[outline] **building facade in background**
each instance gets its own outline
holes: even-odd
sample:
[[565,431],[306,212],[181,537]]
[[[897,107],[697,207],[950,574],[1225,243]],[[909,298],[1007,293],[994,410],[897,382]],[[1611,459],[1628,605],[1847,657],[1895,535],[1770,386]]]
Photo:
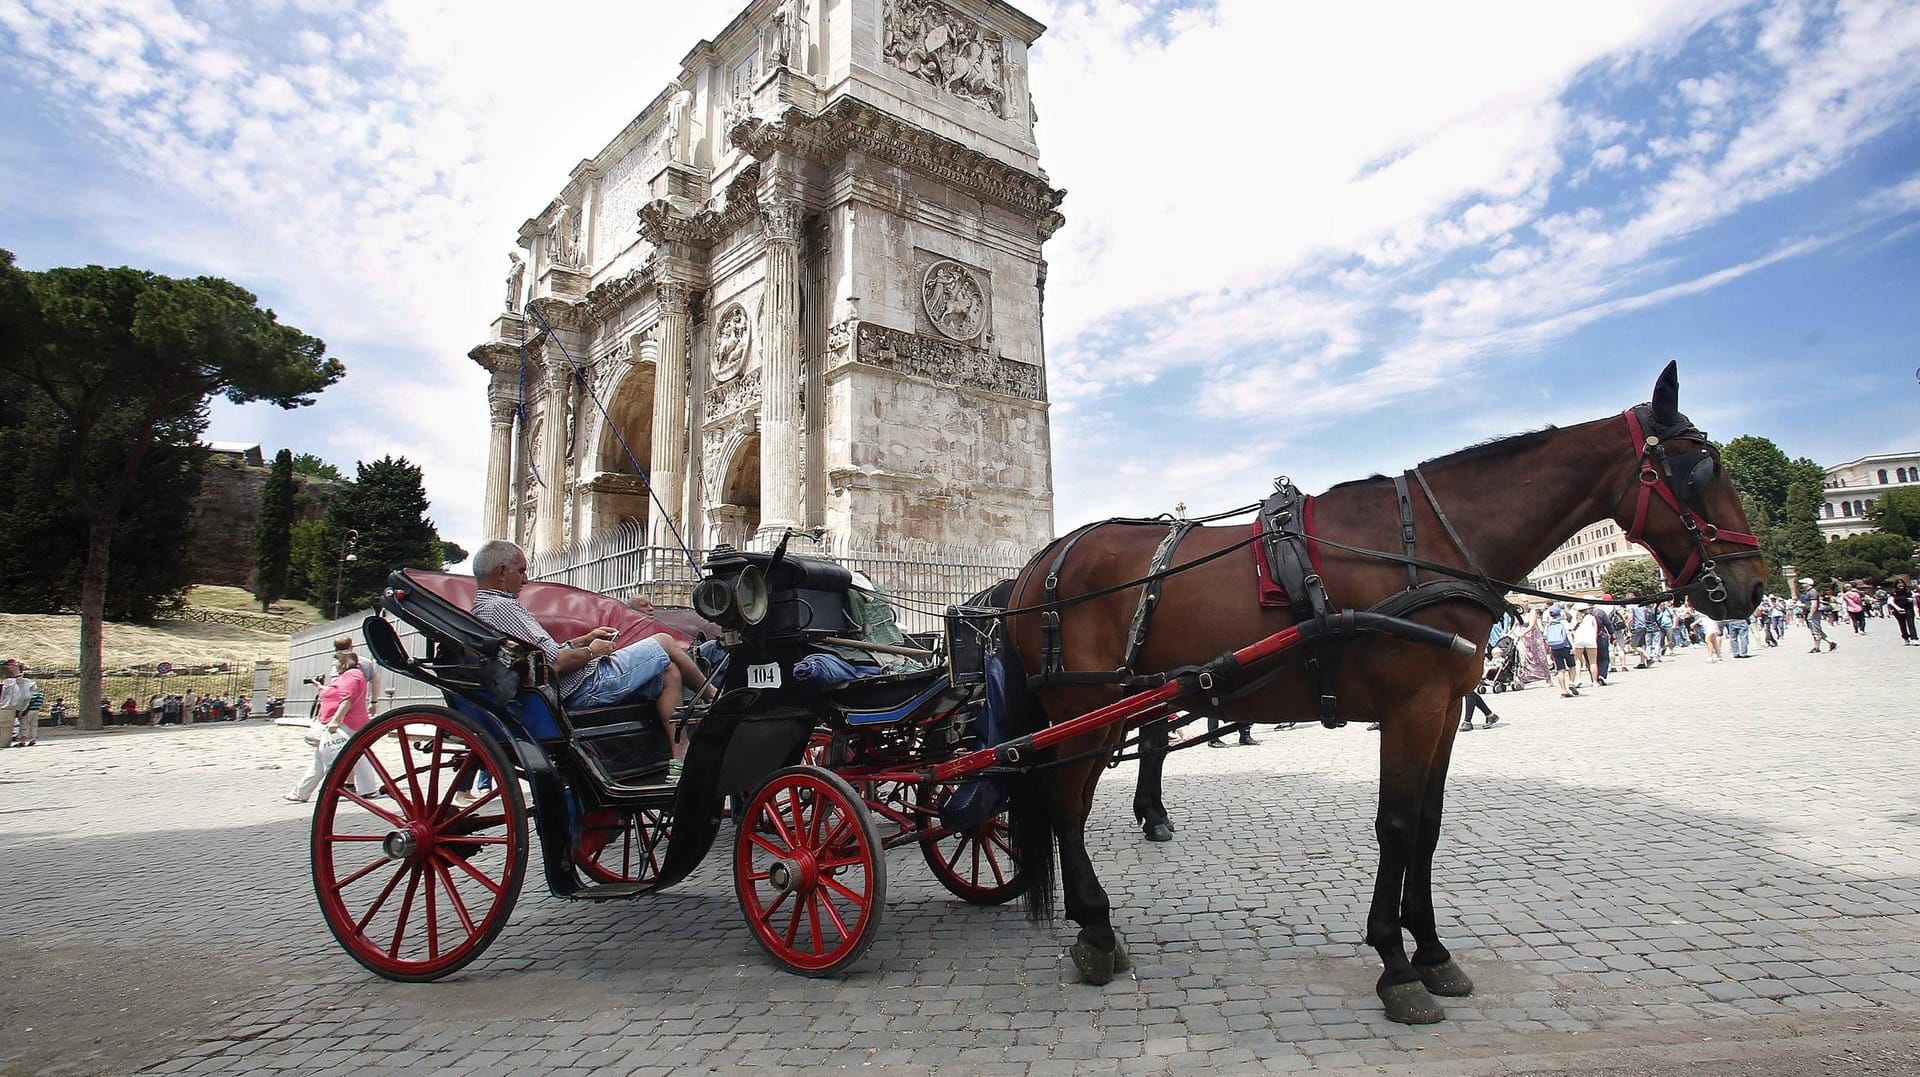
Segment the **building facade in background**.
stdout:
[[695,44],[675,78],[520,227],[501,311],[471,357],[492,374],[484,528],[544,553],[624,525],[644,524],[654,545],[768,544],[791,528],[822,528],[836,539],[945,548],[1030,549],[1052,537],[1050,440],[1041,319],[1046,270],[1041,247],[1061,224],[1062,197],[1040,168],[1027,80],[1027,50],[1045,28],[999,0],[755,0],[713,39]]
[[1527,584],[1536,589],[1572,593],[1598,592],[1600,578],[1614,563],[1631,557],[1649,556],[1644,548],[1628,540],[1623,529],[1610,519],[1587,527],[1556,549],[1529,576]]
[[1870,455],[1828,468],[1819,522],[1821,534],[1828,542],[1877,529],[1867,514],[1887,491],[1901,486],[1920,486],[1920,451]]

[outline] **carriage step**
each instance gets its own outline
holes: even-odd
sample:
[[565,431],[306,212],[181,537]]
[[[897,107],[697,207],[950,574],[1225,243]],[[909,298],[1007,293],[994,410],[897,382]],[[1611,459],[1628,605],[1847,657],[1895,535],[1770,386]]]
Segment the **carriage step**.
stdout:
[[635,897],[649,892],[651,888],[648,884],[621,883],[619,884],[601,884],[586,886],[568,895],[570,899],[591,901],[621,899]]

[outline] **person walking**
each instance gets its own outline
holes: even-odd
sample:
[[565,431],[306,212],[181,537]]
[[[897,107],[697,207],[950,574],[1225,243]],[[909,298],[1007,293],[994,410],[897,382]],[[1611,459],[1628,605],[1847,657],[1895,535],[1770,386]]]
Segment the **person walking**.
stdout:
[[1749,645],[1750,641],[1749,621],[1744,618],[1733,618],[1720,623],[1725,636],[1731,656],[1736,659],[1742,659],[1750,657]]
[[1596,685],[1602,682],[1596,668],[1597,640],[1599,630],[1598,621],[1591,606],[1583,604],[1574,607],[1573,612],[1572,638],[1576,663],[1576,678],[1583,670],[1589,685]]
[[1852,624],[1854,634],[1863,636],[1866,626],[1866,600],[1855,586],[1849,585],[1842,597],[1842,604]]
[[1698,622],[1702,624],[1709,655],[1708,662],[1722,662],[1722,625],[1718,620],[1707,618],[1703,615],[1697,615]]
[[0,722],[6,725],[9,738],[8,747],[27,747],[36,744],[34,729],[38,722],[30,710],[33,683],[26,677],[23,666],[17,661],[10,658],[0,662]]
[[1575,679],[1574,645],[1562,609],[1557,605],[1549,607],[1543,633],[1549,651],[1554,680],[1564,698],[1579,695]]
[[[357,654],[350,648],[335,651],[336,674],[319,693],[320,715],[312,730],[317,738],[308,770],[294,787],[282,796],[284,800],[304,804],[321,781],[351,734],[364,726],[368,721],[366,686]],[[356,790],[364,797],[378,790],[378,775],[363,757],[356,765],[353,777]]]
[[1889,598],[1889,605],[1901,635],[1903,645],[1914,645],[1920,642],[1920,636],[1916,636],[1914,597],[1906,580],[1902,579],[1896,581]]
[[1802,577],[1799,582],[1802,588],[1799,598],[1800,607],[1813,640],[1809,653],[1818,653],[1822,651],[1822,643],[1827,653],[1837,649],[1837,644],[1827,637],[1823,623],[1826,607],[1819,590],[1811,578]]
[[1465,697],[1462,722],[1460,727],[1461,731],[1471,731],[1474,727],[1472,721],[1473,714],[1477,710],[1485,715],[1484,727],[1489,729],[1499,722],[1499,716],[1492,711],[1478,691],[1470,691]]

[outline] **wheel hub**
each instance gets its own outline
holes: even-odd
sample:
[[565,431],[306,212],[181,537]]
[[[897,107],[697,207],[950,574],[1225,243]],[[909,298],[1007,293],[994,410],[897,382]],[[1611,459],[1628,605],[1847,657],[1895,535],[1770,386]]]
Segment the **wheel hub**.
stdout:
[[791,855],[777,859],[769,868],[768,882],[782,892],[808,892],[818,885],[819,873],[814,857],[807,853],[795,850]]
[[404,828],[389,833],[381,843],[383,853],[391,860],[403,860],[414,856],[425,844],[421,835],[411,828]]

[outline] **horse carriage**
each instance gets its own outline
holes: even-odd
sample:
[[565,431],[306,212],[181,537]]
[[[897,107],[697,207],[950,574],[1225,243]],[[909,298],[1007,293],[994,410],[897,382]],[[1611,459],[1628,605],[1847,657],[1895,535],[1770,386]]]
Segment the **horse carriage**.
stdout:
[[[1710,440],[1677,410],[1678,372],[1669,364],[1648,402],[1592,422],[1511,437],[1308,497],[1282,482],[1247,523],[1116,519],[1082,527],[1042,549],[1017,577],[949,612],[943,639],[881,641],[854,608],[852,574],[827,560],[731,551],[710,558],[693,604],[718,635],[720,696],[679,716],[693,730],[679,782],[662,781],[668,746],[648,712],[632,708],[567,712],[540,652],[484,626],[465,611],[458,577],[395,572],[382,605],[427,637],[426,655],[408,655],[388,620],[367,619],[368,648],[382,664],[444,689],[448,706],[407,706],[380,715],[352,737],[327,775],[312,827],[313,882],[329,927],[356,960],[389,979],[434,980],[472,962],[503,928],[524,879],[530,813],[550,891],[568,899],[638,898],[686,878],[718,840],[732,840],[734,888],[752,935],[779,964],[806,975],[834,974],[859,958],[873,939],[884,905],[888,849],[915,844],[940,881],[962,900],[994,905],[1023,895],[1030,918],[1051,919],[1057,883],[1080,934],[1066,954],[1085,981],[1103,984],[1129,963],[1084,843],[1099,776],[1127,744],[1144,745],[1136,813],[1161,819],[1158,751],[1138,731],[1213,715],[1230,724],[1308,718],[1379,723],[1379,863],[1366,935],[1383,964],[1377,990],[1391,1019],[1422,1024],[1445,1016],[1434,997],[1470,994],[1473,984],[1440,940],[1432,895],[1432,864],[1460,701],[1482,680],[1484,643],[1516,580],[1577,529],[1610,517],[1655,556],[1671,587],[1656,598],[1687,595],[1710,617],[1745,616],[1764,587],[1757,546]],[[521,600],[559,631],[630,621],[630,611],[585,592],[529,584]],[[852,649],[938,659],[824,688],[796,675],[812,658]],[[357,793],[352,774],[365,765],[385,796]]]

